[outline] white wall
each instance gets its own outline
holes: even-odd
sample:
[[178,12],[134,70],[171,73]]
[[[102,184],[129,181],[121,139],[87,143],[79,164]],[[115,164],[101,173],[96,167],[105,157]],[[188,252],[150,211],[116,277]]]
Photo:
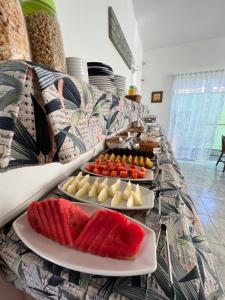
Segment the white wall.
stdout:
[[[136,65],[142,66],[142,60],[143,52],[133,7],[132,0],[56,0],[58,18],[59,20],[63,37],[66,56],[72,56],[81,57],[88,61],[99,61],[111,65],[115,74],[119,74],[125,76],[127,79],[127,86],[129,86],[131,78],[131,72],[128,68],[110,40],[108,36],[108,6],[112,6],[134,57]],[[141,84],[141,72],[138,71],[136,83],[140,89]]]
[[[149,105],[152,114],[158,114],[158,119],[165,129],[167,130],[168,126],[171,100],[171,93],[172,75],[178,72],[184,72],[201,71],[221,68],[225,68],[225,38],[221,38],[219,39],[212,39],[190,44],[184,44],[179,46],[150,50],[144,52],[144,62],[146,63],[143,68],[143,75],[144,81],[142,89],[143,93],[143,102]],[[156,103],[150,103],[151,91],[163,90],[164,94],[162,103],[154,104]]]

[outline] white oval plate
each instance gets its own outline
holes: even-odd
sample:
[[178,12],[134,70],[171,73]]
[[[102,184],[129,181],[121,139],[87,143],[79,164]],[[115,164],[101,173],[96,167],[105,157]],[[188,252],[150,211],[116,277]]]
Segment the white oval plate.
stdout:
[[[152,170],[146,169],[146,176],[143,178],[134,179],[128,178],[124,178],[116,177],[116,179],[120,178],[122,180],[127,181],[138,182],[153,181],[154,179],[154,172]],[[90,174],[96,176],[105,177],[114,178],[110,176],[105,176],[98,174],[96,174],[87,170],[86,171],[86,166],[87,166],[92,163],[95,163],[93,162],[89,162],[85,164],[84,164],[81,168],[82,171]],[[136,170],[141,169],[141,168],[136,166]]]
[[[27,213],[25,213],[12,223],[16,233],[26,246],[41,257],[61,266],[69,269],[92,274],[107,276],[129,276],[146,274],[154,272],[157,266],[156,251],[156,243],[154,231],[140,223],[134,220],[133,221],[141,226],[145,231],[145,236],[135,260],[121,260],[108,258],[81,252],[69,247],[57,243],[35,232],[30,225],[27,218]],[[83,209],[90,215],[100,209],[99,207],[82,203],[75,203]]]
[[[117,206],[111,207],[111,202],[112,198],[108,198],[107,202],[101,203],[100,204],[97,200],[97,196],[96,198],[89,198],[88,195],[82,198],[78,198],[73,195],[70,194],[63,190],[63,185],[72,177],[68,178],[58,185],[59,190],[60,190],[65,194],[71,198],[75,199],[76,200],[95,205],[112,209],[123,210],[147,210],[153,208],[154,204],[154,199],[155,195],[153,191],[145,188],[141,186],[140,187],[141,192],[143,201],[143,205],[140,206],[126,207],[127,201],[123,201]],[[94,179],[99,178],[99,182],[102,182],[104,179],[104,177],[100,177],[95,176],[91,177],[89,181],[91,185],[96,180]],[[121,180],[121,187],[120,191],[123,192],[127,185],[127,182]],[[115,183],[117,179],[112,178],[108,178],[109,182],[108,186],[110,186]],[[132,184],[132,190],[135,190],[136,185]]]

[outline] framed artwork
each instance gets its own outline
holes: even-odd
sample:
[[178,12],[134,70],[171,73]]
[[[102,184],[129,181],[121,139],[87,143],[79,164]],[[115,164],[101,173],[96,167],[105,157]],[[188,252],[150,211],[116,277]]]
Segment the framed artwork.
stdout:
[[162,102],[163,92],[164,91],[154,91],[156,92],[152,92],[151,99],[151,103],[160,103]]
[[133,61],[133,56],[125,37],[121,27],[112,8],[113,7],[108,7],[108,23],[109,37],[115,47],[124,61],[128,67],[130,69],[131,69]]

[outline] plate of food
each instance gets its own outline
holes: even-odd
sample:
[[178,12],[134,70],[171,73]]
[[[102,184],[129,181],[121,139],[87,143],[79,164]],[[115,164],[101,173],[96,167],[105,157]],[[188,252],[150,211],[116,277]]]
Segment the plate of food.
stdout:
[[154,169],[154,164],[153,159],[145,155],[142,155],[145,153],[138,153],[141,151],[136,151],[127,149],[127,152],[125,149],[124,151],[120,149],[113,149],[115,150],[110,150],[107,152],[99,155],[97,159],[104,162],[110,162],[108,161],[114,162],[125,163],[129,165],[134,165],[139,167],[143,167],[147,169]]
[[147,169],[143,167],[139,167],[134,165],[130,165],[122,162],[116,162],[109,161],[105,162],[103,161],[97,160],[94,162],[89,162],[83,165],[81,168],[82,171],[96,176],[100,176],[111,177],[115,178],[116,177],[126,181],[142,182],[143,181],[153,181],[154,179],[154,171],[152,170]]
[[153,208],[154,204],[154,198],[155,196],[153,191],[145,188],[137,184],[133,184],[130,182],[123,181],[119,179],[90,176],[89,174],[82,176],[81,172],[76,176],[70,177],[65,180],[60,184],[58,185],[59,191],[60,190],[68,196],[73,199],[87,203],[96,205],[108,208],[122,210],[147,210]]
[[29,210],[12,223],[16,233],[26,246],[41,257],[56,264],[69,269],[92,274],[107,276],[129,276],[146,274],[154,272],[157,266],[155,232],[148,227],[116,211],[100,208],[96,206],[84,203],[74,203],[58,197],[58,199],[49,199],[39,202],[30,203]]

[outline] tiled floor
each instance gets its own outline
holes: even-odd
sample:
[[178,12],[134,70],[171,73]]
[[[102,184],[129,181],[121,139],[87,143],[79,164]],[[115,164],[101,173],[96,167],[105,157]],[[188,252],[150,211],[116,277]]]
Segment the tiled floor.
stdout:
[[212,251],[215,255],[215,262],[219,276],[225,288],[225,173],[222,173],[223,166],[220,162],[216,169],[215,162],[210,161],[208,162],[201,162],[179,161],[179,163],[188,186],[190,195],[194,203],[203,225]]

